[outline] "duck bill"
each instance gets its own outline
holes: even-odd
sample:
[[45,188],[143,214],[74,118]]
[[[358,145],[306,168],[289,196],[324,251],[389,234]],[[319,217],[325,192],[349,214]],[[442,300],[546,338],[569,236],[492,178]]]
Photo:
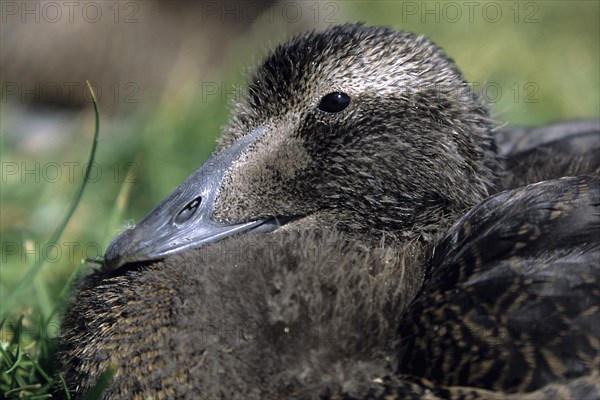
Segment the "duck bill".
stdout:
[[110,244],[105,254],[104,265],[107,270],[114,270],[126,264],[158,260],[187,249],[194,248],[243,232],[267,232],[277,229],[283,221],[274,217],[233,224],[225,224],[213,220],[213,212],[218,193],[226,173],[231,166],[266,130],[265,126],[260,126],[241,138],[226,149],[214,155],[182,184],[136,225],[117,236]]

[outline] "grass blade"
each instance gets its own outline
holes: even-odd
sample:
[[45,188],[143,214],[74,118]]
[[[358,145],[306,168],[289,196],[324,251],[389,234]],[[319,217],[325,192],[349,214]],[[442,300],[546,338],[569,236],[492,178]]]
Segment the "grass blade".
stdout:
[[[92,146],[85,173],[84,178],[69,208],[67,213],[57,228],[52,235],[48,243],[57,243],[62,235],[66,226],[72,217],[82,197],[83,192],[88,182],[91,170],[95,157],[99,133],[99,111],[95,95],[89,81],[85,81],[91,94],[95,115],[95,128]],[[37,274],[45,263],[44,257],[40,257],[38,261],[31,267],[27,273],[19,282],[11,293],[2,304],[0,308],[0,319],[7,315],[10,308],[19,297],[23,290],[32,283],[33,279]]]

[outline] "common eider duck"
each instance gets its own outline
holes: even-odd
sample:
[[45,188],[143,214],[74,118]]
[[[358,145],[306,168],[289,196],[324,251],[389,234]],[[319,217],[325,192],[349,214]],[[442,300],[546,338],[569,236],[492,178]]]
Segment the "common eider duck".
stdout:
[[[526,130],[505,130],[494,137],[495,125],[484,102],[472,92],[450,58],[426,38],[388,28],[349,24],[299,36],[276,48],[250,78],[247,93],[237,106],[213,156],[138,224],[116,237],[105,254],[105,267],[82,279],[63,323],[61,357],[67,384],[74,398],[81,398],[111,365],[117,370],[103,395],[106,399],[136,398],[275,399],[498,399],[599,398],[600,195],[599,168],[593,149],[598,149],[598,121],[570,123],[554,136]],[[529,166],[554,160],[559,152],[568,158],[542,173]]]

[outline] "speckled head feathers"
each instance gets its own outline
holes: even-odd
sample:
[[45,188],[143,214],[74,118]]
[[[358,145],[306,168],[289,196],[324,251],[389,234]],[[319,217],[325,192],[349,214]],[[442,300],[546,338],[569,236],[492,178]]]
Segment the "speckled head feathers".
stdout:
[[429,242],[463,212],[485,198],[492,183],[495,157],[487,108],[470,90],[459,71],[440,49],[423,37],[386,28],[349,24],[299,36],[276,48],[250,78],[247,94],[239,103],[214,155],[140,222],[114,239],[105,254],[105,268],[114,269],[131,262],[154,260],[241,232],[332,228],[377,241],[381,236],[424,239]]
[[[422,230],[441,222],[444,218],[479,202],[487,195],[492,173],[491,126],[486,106],[473,94],[452,61],[437,47],[424,37],[383,27],[369,27],[359,24],[349,24],[299,36],[276,48],[251,77],[246,95],[236,106],[232,121],[220,141],[219,151],[257,126],[265,125],[269,129],[230,169],[215,207],[215,215],[220,220],[237,222],[265,216],[290,216],[298,218],[294,227],[314,227],[315,223],[335,225],[344,230],[366,232]],[[334,92],[346,93],[352,100],[347,108],[337,113],[324,112],[317,107],[324,96]]]

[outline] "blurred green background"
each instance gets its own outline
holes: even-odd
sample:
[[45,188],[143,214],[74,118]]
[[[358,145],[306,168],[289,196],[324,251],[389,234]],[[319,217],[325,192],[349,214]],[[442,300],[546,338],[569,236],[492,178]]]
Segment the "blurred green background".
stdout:
[[[257,64],[268,49],[295,33],[354,20],[427,34],[451,56],[477,91],[487,82],[495,118],[513,124],[537,125],[558,120],[600,116],[600,1],[451,2],[389,1],[228,2],[141,1],[137,2],[101,2],[101,17],[95,22],[94,9],[76,1],[72,22],[65,8],[58,19],[54,11],[39,4],[38,17],[23,13],[24,2],[4,2],[2,6],[1,64],[2,96],[0,123],[2,138],[1,239],[0,302],[4,302],[38,256],[47,259],[45,266],[7,311],[14,316],[25,314],[33,322],[41,315],[47,321],[68,278],[85,256],[102,255],[111,238],[126,226],[127,221],[137,221],[207,159],[227,118],[238,87],[243,86],[248,66]],[[80,183],[93,132],[93,109],[82,84],[88,78],[100,90],[101,132],[95,173],[69,226],[56,246],[47,243]],[[56,335],[58,319],[51,320],[50,336]]]

